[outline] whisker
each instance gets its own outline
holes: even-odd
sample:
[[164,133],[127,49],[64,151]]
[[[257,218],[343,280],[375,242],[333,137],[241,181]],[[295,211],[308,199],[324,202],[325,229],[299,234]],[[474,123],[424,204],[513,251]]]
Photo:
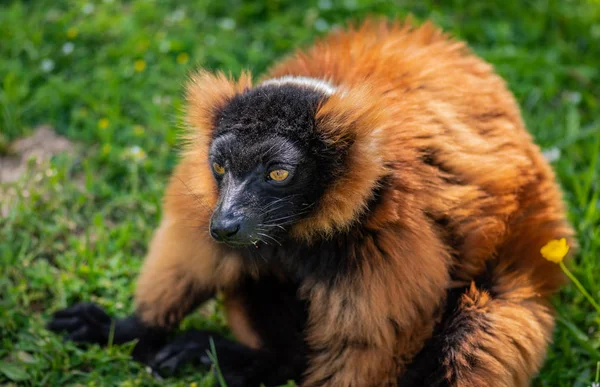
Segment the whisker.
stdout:
[[[262,224],[257,225],[256,228],[258,231],[263,231],[267,232],[271,229],[275,227],[279,227],[280,228],[284,231],[286,231],[284,227],[283,227],[279,224]],[[268,226],[266,227],[261,227],[263,226]]]
[[267,234],[261,233],[260,232],[256,234],[261,235],[263,235],[261,236],[267,237],[271,239],[281,246],[283,245],[280,242],[280,241],[273,237]]
[[[261,254],[260,253],[259,251],[255,250],[258,255],[262,258],[264,262],[268,262],[266,258]],[[264,243],[267,243],[262,240],[260,241]],[[257,270],[258,272],[258,265],[256,265]]]
[[308,213],[308,211],[302,211],[288,216],[280,217],[282,218],[273,219],[269,219],[270,222],[276,222],[282,220],[291,218],[296,217],[302,215],[306,213]]
[[269,203],[262,208],[263,211],[276,204],[284,200],[291,198],[295,196],[299,196],[301,194],[292,194],[279,198],[278,198],[272,202]]
[[194,193],[186,183],[178,176],[176,176],[178,179],[186,188],[194,198],[197,202],[199,204],[205,209],[209,211],[209,212],[213,210],[207,205],[206,204],[198,194]]
[[271,224],[265,224],[265,226],[274,227],[279,227],[283,229],[285,232],[285,228],[281,227],[295,222],[296,220],[297,219],[292,219],[284,222]]
[[279,207],[272,208],[269,210],[263,213],[263,215],[265,215],[278,210],[282,209],[285,206],[281,205],[283,206],[277,206]]
[[[253,253],[255,253],[257,254],[262,258],[264,262],[268,262],[266,258],[257,250],[259,249],[255,249],[250,251]],[[268,245],[262,238],[256,237],[257,241],[259,241],[267,245]],[[259,268],[255,261],[254,264],[255,268],[258,272]],[[254,242],[251,243],[256,247],[258,247],[256,241]]]

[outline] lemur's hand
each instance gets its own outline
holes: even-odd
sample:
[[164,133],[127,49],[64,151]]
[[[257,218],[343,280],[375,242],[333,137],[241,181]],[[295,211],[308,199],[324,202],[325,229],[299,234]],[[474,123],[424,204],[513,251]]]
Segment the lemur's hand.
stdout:
[[158,351],[154,359],[149,362],[150,367],[158,373],[166,376],[174,373],[186,363],[193,363],[208,366],[213,365],[208,353],[212,350],[210,342],[212,338],[219,362],[219,369],[228,386],[232,387],[260,385],[252,382],[246,377],[251,373],[251,368],[257,357],[257,351],[251,349],[229,340],[215,332],[191,330],[183,333]]
[[108,344],[111,327],[113,319],[100,307],[93,303],[79,303],[69,307],[58,311],[54,313],[51,320],[47,325],[48,329],[55,332],[66,332],[67,339],[79,343],[94,343],[104,345]]
[[133,358],[139,362],[146,363],[153,359],[157,350],[164,346],[168,333],[168,329],[157,327],[148,327],[134,315],[124,318],[117,319],[110,316],[99,306],[93,303],[78,303],[68,308],[55,312],[47,325],[48,329],[55,332],[65,332],[67,339],[77,343],[85,343],[107,345],[112,337],[112,344],[122,344],[134,340],[138,340],[132,354]]
[[167,344],[158,352],[153,360],[149,365],[153,368],[170,373],[174,373],[182,364],[189,362],[199,363],[205,365],[210,365],[211,361],[207,353],[210,349],[210,345],[209,341],[211,336],[211,332],[195,330],[184,332],[184,333]]

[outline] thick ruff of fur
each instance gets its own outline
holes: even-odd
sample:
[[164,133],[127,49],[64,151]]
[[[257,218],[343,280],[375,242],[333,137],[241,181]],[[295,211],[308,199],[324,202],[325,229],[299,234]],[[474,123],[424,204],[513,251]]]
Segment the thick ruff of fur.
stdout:
[[[551,239],[572,236],[554,174],[524,126],[517,104],[503,81],[489,65],[471,53],[463,43],[452,40],[429,23],[419,27],[370,21],[357,28],[335,33],[275,65],[261,81],[272,86],[284,84],[304,85],[328,96],[315,112],[316,131],[329,146],[347,152],[343,172],[326,190],[313,212],[288,230],[295,245],[309,253],[312,246],[338,246],[348,253],[335,263],[353,268],[313,275],[310,268],[329,263],[315,262],[297,274],[276,266],[264,275],[282,286],[293,277],[297,291],[290,291],[305,306],[302,313],[285,314],[290,301],[275,290],[261,291],[262,270],[253,270],[239,251],[213,241],[206,230],[218,193],[207,156],[216,115],[234,96],[252,88],[251,76],[246,72],[236,80],[202,71],[192,77],[187,88],[188,142],[165,195],[163,220],[155,235],[137,285],[137,315],[149,326],[175,326],[186,314],[216,291],[223,291],[230,326],[239,341],[253,348],[281,351],[281,359],[289,359],[295,351],[304,359],[296,377],[304,386],[434,386],[527,386],[542,364],[555,322],[548,298],[564,282],[559,267],[542,259],[538,250]],[[294,260],[316,261],[318,257],[299,254]],[[285,341],[288,325],[290,334],[300,339]]]

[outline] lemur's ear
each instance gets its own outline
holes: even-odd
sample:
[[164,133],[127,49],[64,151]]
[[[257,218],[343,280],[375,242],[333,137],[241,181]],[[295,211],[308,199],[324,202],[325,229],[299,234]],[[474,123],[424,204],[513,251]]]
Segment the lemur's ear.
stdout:
[[351,87],[350,89],[339,89],[325,100],[318,108],[316,114],[317,129],[323,140],[335,146],[340,146],[344,143],[359,141],[370,141],[372,147],[379,147],[378,143],[382,140],[379,134],[389,119],[386,114],[386,110],[381,108],[385,106],[385,100],[379,101],[369,85]]
[[383,161],[385,157],[385,144],[395,139],[384,137],[385,133],[391,133],[383,128],[395,122],[386,116],[385,103],[377,100],[376,93],[372,93],[370,88],[366,86],[343,90],[338,90],[318,107],[315,118],[317,133],[326,144],[340,154],[346,154],[343,171],[340,176],[336,176],[336,182],[327,189],[320,201],[320,206],[311,217],[302,220],[292,227],[291,233],[301,239],[311,241],[315,236],[328,237],[335,231],[348,229],[359,217],[365,209],[374,189],[387,171]]
[[186,104],[185,108],[186,116],[186,133],[184,138],[185,142],[193,144],[198,144],[198,142],[208,145],[214,126],[215,117],[219,110],[230,100],[237,94],[242,92],[252,86],[251,75],[247,70],[241,74],[237,81],[221,72],[213,74],[205,70],[201,69],[190,76],[186,86]]

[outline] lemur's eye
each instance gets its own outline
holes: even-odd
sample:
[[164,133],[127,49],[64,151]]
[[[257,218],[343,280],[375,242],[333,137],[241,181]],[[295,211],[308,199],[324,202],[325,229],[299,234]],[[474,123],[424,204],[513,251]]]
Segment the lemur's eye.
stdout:
[[223,175],[225,172],[225,168],[221,165],[215,162],[212,165],[214,172],[218,175]]
[[289,171],[281,169],[276,169],[278,170],[274,170],[269,173],[269,178],[272,180],[279,182],[283,181],[287,179],[289,175]]

